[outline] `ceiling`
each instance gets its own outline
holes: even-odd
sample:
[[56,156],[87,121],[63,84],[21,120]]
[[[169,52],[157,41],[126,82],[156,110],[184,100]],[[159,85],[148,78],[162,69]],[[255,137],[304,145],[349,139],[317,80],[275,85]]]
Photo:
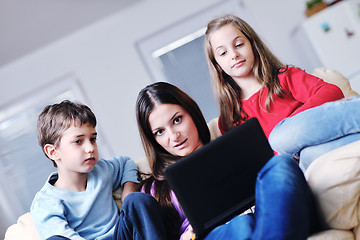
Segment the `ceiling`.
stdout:
[[142,0],[0,0],[0,67],[35,50],[94,22],[124,9],[125,8],[137,3]]

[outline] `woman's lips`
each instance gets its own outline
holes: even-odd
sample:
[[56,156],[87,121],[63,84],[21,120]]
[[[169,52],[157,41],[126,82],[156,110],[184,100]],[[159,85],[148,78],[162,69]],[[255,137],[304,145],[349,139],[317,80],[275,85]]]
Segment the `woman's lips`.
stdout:
[[186,138],[185,140],[178,144],[174,146],[176,148],[181,147],[187,140]]

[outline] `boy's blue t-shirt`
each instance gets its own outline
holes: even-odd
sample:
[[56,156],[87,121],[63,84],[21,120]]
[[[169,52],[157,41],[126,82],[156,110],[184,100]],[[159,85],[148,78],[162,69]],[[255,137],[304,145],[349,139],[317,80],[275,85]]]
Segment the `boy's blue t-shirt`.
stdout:
[[46,239],[54,235],[60,235],[74,240],[79,239],[113,239],[115,227],[119,216],[117,207],[112,195],[112,192],[121,185],[127,182],[138,182],[137,175],[137,166],[130,158],[121,156],[108,160],[104,160],[100,159],[92,171],[88,173],[86,191],[80,192],[73,192],[68,190],[57,188],[49,183],[58,178],[56,173],[51,174],[47,181],[40,191],[35,196],[30,211],[35,223],[38,233],[42,239]]

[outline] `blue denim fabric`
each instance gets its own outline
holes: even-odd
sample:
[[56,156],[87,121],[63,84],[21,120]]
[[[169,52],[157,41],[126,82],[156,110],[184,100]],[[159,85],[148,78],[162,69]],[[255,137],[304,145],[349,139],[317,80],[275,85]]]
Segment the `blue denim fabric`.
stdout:
[[219,226],[207,235],[205,240],[226,239],[265,239],[269,240],[274,239],[278,240],[285,239],[294,240],[307,239],[311,232],[315,232],[321,223],[312,194],[298,165],[293,159],[285,156],[275,156],[265,165],[258,175],[255,194],[256,201],[255,206],[255,216],[249,215],[238,216],[232,219],[229,223]]
[[50,236],[52,237],[45,239],[48,240],[69,240],[71,239],[58,235],[53,235],[55,236]]
[[255,220],[254,221],[254,216],[250,214],[245,214],[247,215],[242,215],[234,217],[233,219],[226,224],[221,225],[212,230],[204,239],[205,240],[213,240],[226,239],[230,240],[234,239],[239,240],[251,239],[251,238],[253,231]]
[[[292,117],[285,119],[275,126],[269,137],[269,143],[274,150],[280,154],[284,154],[296,158],[300,158],[300,163],[303,169],[309,165],[319,154],[310,155],[310,149],[303,165],[300,153],[308,147],[312,147],[311,153],[319,152],[324,153],[332,150],[336,147],[340,147],[353,141],[360,140],[360,126],[360,97],[353,97],[323,104],[317,107],[312,108],[302,112]],[[322,144],[330,142],[336,140],[336,144],[328,144],[321,146]],[[351,134],[356,134],[351,137],[343,138]],[[318,150],[315,149],[319,146]]]
[[132,239],[137,240],[156,240],[167,239],[166,234],[164,222],[164,217],[160,206],[156,200],[151,196],[147,194],[138,192],[134,192],[129,194],[125,199],[122,207],[120,210],[120,216],[115,232],[115,239],[122,240]]
[[332,150],[353,142],[360,140],[360,133],[354,133],[356,134],[351,134],[332,141],[317,145],[307,147],[300,151],[300,159],[299,166],[304,173],[306,170],[313,161],[314,160],[324,154]]

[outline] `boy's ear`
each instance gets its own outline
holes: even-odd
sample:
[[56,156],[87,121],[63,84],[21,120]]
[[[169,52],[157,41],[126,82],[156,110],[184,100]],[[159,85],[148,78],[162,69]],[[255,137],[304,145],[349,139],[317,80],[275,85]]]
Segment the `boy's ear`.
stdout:
[[44,150],[46,154],[50,159],[54,160],[54,161],[59,159],[58,153],[55,146],[52,144],[47,144],[44,146]]

